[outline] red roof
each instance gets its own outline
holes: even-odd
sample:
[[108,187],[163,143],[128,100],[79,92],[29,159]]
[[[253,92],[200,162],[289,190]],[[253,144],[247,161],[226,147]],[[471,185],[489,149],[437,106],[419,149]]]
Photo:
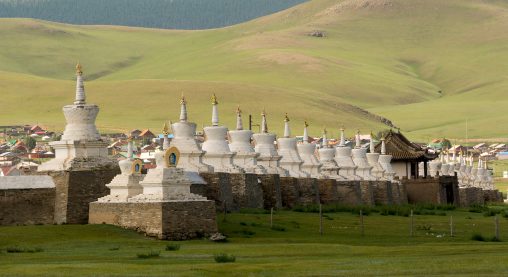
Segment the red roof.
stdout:
[[140,135],[139,136],[143,137],[147,136],[154,137],[156,136],[148,129],[145,129],[147,130],[142,131]]

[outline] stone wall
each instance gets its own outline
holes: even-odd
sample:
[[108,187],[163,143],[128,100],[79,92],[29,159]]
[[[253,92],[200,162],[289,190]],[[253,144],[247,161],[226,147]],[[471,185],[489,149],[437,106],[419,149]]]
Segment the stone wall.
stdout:
[[[51,188],[39,188],[17,189],[0,189],[0,225],[21,225],[44,224],[52,224],[55,211],[54,202],[55,204],[55,187]],[[9,177],[0,177],[1,178],[11,178]]]
[[277,174],[263,174],[257,176],[261,182],[261,186],[263,191],[263,200],[265,209],[272,209],[270,208],[278,209],[282,208],[282,202],[280,184],[280,176]]
[[110,224],[144,233],[149,236],[156,237],[160,239],[177,240],[183,240],[207,236],[213,233],[217,232],[216,216],[215,205],[213,201],[172,201],[168,202],[130,203],[103,203],[95,202],[90,204],[90,209],[89,224]]
[[337,183],[335,179],[320,179],[318,180],[319,192],[319,199],[322,204],[333,204],[338,203],[339,198],[338,193],[337,187]]
[[280,180],[280,184],[281,198],[282,206],[286,208],[292,208],[299,205],[300,203],[300,191],[298,183],[298,179],[293,177],[281,177]]
[[503,199],[502,193],[501,193],[497,190],[483,190],[484,201],[486,202],[497,203],[503,203],[504,200]]
[[230,182],[232,191],[233,203],[233,209],[238,210],[245,208],[257,208],[262,209],[264,206],[263,195],[263,191],[256,174],[230,174]]
[[298,180],[299,194],[299,204],[302,205],[319,204],[320,202],[320,194],[319,187],[317,179],[313,178],[299,178]]
[[86,224],[88,221],[88,214],[89,203],[96,201],[99,198],[109,194],[109,190],[106,186],[116,175],[120,173],[118,166],[114,168],[109,168],[88,170],[76,171],[53,171],[37,173],[41,175],[48,175],[52,177],[56,187],[54,222],[58,224],[66,223],[69,224]]
[[205,197],[209,200],[215,201],[217,211],[224,211],[224,206],[228,211],[232,211],[234,207],[233,200],[233,195],[232,191],[230,178],[230,174],[226,173],[200,173],[200,176],[208,183],[204,185],[200,184],[191,184],[191,192]]
[[402,204],[401,196],[400,193],[401,193],[400,188],[397,183],[388,182],[390,183],[391,191],[392,204],[394,205],[398,205]]
[[409,203],[420,203],[443,204],[449,204],[460,205],[460,199],[459,194],[458,181],[456,176],[440,176],[436,178],[428,177],[430,178],[408,179],[402,179],[401,182],[405,185]]
[[392,186],[394,186],[396,185],[399,191],[399,203],[403,205],[406,204],[408,204],[408,198],[406,186],[404,183],[400,182],[392,182]]
[[375,188],[375,183],[372,181],[360,181],[359,183],[361,194],[361,204],[364,205],[369,206],[373,206],[375,203],[375,194],[374,196]]
[[362,204],[362,195],[359,181],[337,181],[338,201],[340,204],[353,206]]
[[459,190],[460,206],[465,207],[471,206],[474,205],[484,205],[484,201],[483,190],[480,188],[472,187],[468,187],[466,188],[459,188]]
[[391,182],[387,181],[375,181],[373,182],[374,194],[374,201],[376,205],[389,205],[393,204],[393,196],[392,198],[393,193],[392,189]]

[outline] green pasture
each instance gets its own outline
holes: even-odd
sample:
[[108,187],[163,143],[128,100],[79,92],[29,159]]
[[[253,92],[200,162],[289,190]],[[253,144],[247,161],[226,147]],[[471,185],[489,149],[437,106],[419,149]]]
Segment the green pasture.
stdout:
[[[405,210],[402,216],[381,214],[395,213],[396,209],[386,207],[386,211],[378,207],[378,213],[365,211],[368,215],[364,217],[364,233],[362,237],[359,214],[347,212],[328,212],[324,214],[322,236],[319,232],[319,213],[281,211],[275,212],[271,229],[269,212],[259,211],[228,214],[225,219],[222,214],[217,214],[220,231],[229,237],[229,242],[217,243],[202,239],[179,242],[161,241],[145,237],[134,232],[107,225],[60,225],[0,227],[0,276],[72,276],[89,275],[112,276],[303,276],[313,275],[344,276],[473,275],[499,276],[506,273],[508,253],[508,220],[503,216],[506,212],[499,214],[499,229],[501,242],[487,242],[471,240],[472,234],[480,234],[489,241],[494,235],[494,217],[479,209],[472,213],[465,210],[427,210],[423,207],[413,219],[414,237],[410,236],[410,217],[404,216]],[[216,263],[213,256],[220,253],[232,255],[237,259],[234,263]],[[39,249],[34,253],[9,253],[7,249]],[[138,258],[138,254],[159,253],[159,257]],[[166,246],[176,244],[181,248],[176,251],[165,251]],[[450,237],[449,218],[453,216],[454,236]]]
[[[72,102],[74,95],[74,66],[79,60],[83,65],[89,102],[100,105],[101,109],[98,119],[100,130],[105,132],[144,128],[159,130],[166,120],[177,120],[180,94],[185,94],[189,102],[189,118],[201,127],[210,124],[210,95],[215,92],[219,98],[221,122],[229,127],[234,126],[235,106],[240,105],[245,115],[252,114],[255,123],[259,123],[262,109],[266,109],[270,131],[282,133],[284,113],[289,113],[295,135],[302,132],[304,119],[310,122],[311,135],[318,136],[325,125],[335,138],[340,126],[345,124],[349,136],[359,127],[364,133],[389,128],[363,110],[389,118],[413,139],[423,140],[444,136],[454,139],[466,138],[466,119],[469,138],[506,138],[508,116],[502,112],[508,103],[504,94],[508,87],[508,80],[503,72],[508,55],[508,33],[503,31],[508,27],[507,5],[500,1],[449,0],[409,1],[365,1],[313,0],[284,11],[231,27],[202,31],[187,31],[105,26],[83,26],[60,24],[28,19],[0,19],[0,124],[38,123],[53,129],[62,129],[64,125],[61,107]],[[324,32],[325,38],[312,37],[306,34],[316,30]]]

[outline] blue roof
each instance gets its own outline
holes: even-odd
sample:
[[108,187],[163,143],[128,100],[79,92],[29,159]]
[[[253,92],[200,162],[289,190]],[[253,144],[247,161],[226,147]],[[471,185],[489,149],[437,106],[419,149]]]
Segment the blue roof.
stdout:
[[[163,139],[164,137],[164,135],[163,134],[159,134],[158,137],[159,139]],[[174,135],[173,134],[169,134],[168,137],[168,138],[172,138],[170,139],[174,138]]]

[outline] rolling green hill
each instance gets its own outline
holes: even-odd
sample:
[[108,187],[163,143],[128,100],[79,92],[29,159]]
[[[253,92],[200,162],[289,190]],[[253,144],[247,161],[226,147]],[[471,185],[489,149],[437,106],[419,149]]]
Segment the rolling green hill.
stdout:
[[[366,132],[389,128],[376,115],[388,118],[411,137],[417,139],[445,136],[453,138],[465,138],[467,118],[470,138],[506,137],[508,114],[503,112],[508,103],[505,96],[508,86],[508,75],[505,64],[508,58],[508,5],[501,1],[373,0],[314,0],[281,12],[227,28],[202,31],[189,31],[97,26],[76,26],[25,19],[0,19],[0,124],[39,123],[52,128],[62,128],[64,124],[61,106],[72,102],[74,91],[74,66],[78,60],[84,65],[88,100],[101,106],[98,124],[103,132],[147,127],[158,130],[166,119],[178,119],[179,96],[184,93],[188,99],[190,120],[197,122],[199,126],[208,125],[211,117],[210,95],[215,92],[219,98],[222,123],[232,127],[237,104],[257,121],[263,108],[267,111],[270,131],[281,133],[284,113],[288,112],[292,120],[293,134],[299,134],[306,118],[311,125],[311,135],[319,135],[324,125],[336,136],[340,125],[345,125],[350,134],[358,127]],[[323,33],[325,37],[309,36],[316,31]]]

